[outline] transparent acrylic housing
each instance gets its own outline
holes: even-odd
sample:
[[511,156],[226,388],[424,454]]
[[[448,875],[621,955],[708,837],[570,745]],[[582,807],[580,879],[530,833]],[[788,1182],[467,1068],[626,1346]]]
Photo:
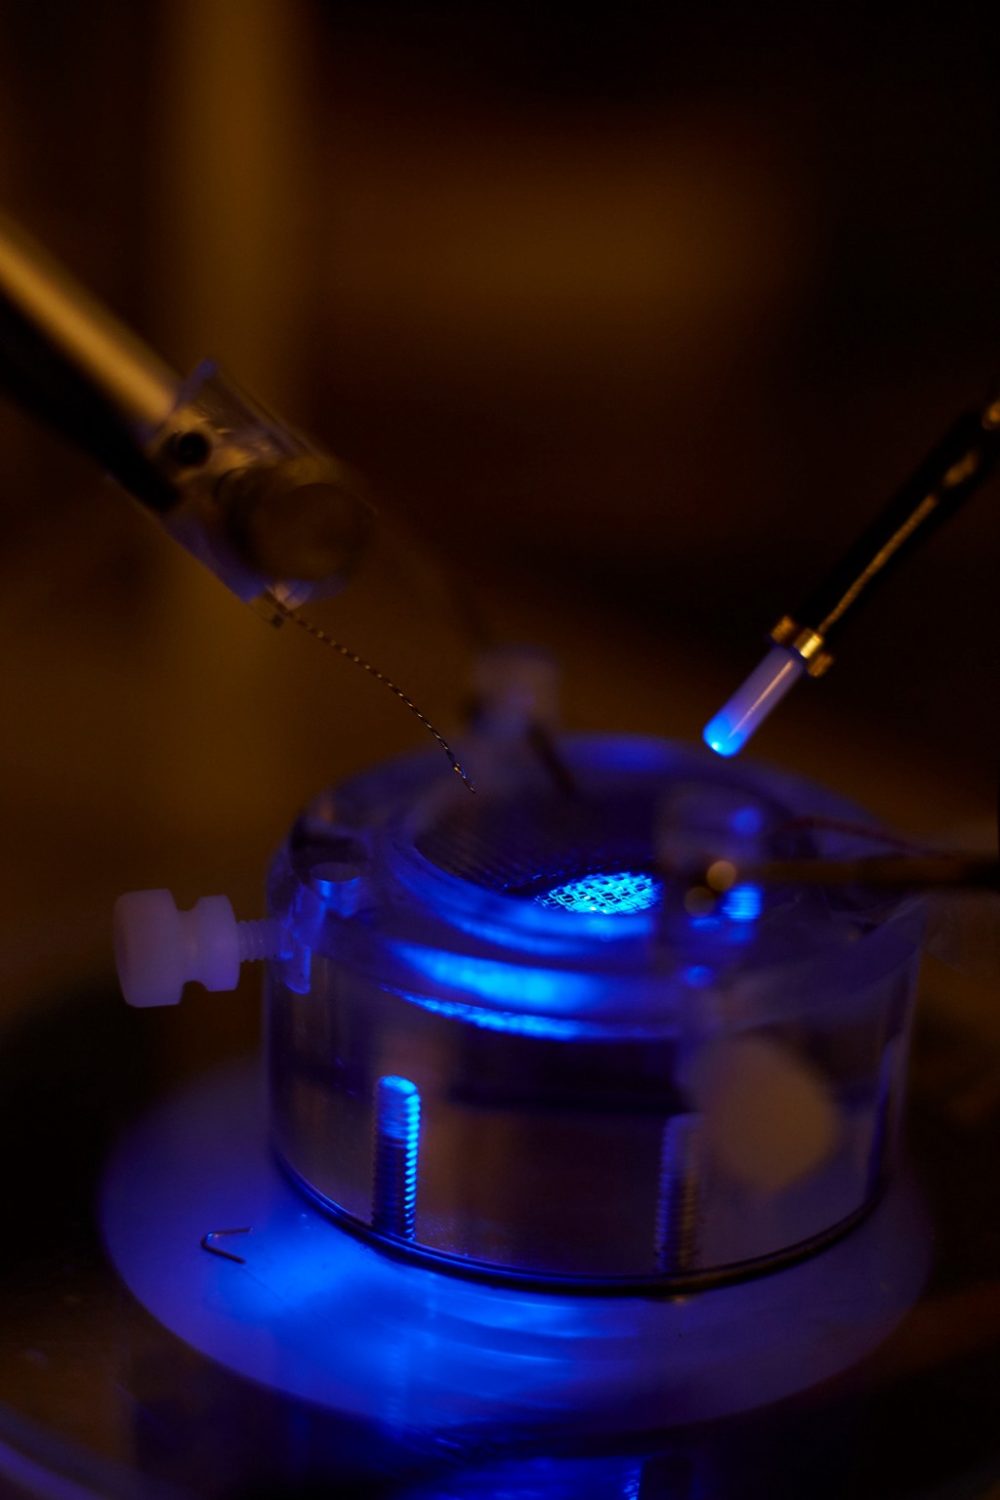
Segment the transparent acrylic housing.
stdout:
[[862,890],[759,886],[739,879],[715,901],[703,885],[705,868],[719,858],[744,869],[767,858],[850,855],[878,847],[879,830],[854,806],[807,781],[669,744],[621,737],[572,737],[559,742],[579,789],[575,798],[553,789],[530,760],[508,757],[496,791],[469,796],[431,753],[391,762],[324,794],[297,821],[269,873],[269,912],[286,927],[285,956],[267,965],[266,996],[273,1143],[280,1161],[309,1196],[349,1228],[393,1252],[473,1275],[593,1289],[680,1289],[768,1269],[817,1249],[859,1221],[881,1192],[894,1160],[923,917],[921,904]]

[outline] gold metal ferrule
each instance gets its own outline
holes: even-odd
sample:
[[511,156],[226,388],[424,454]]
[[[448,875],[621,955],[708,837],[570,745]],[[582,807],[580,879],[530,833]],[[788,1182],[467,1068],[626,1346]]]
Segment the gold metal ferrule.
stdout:
[[825,649],[824,637],[816,631],[799,625],[791,616],[782,616],[770,633],[770,638],[777,644],[785,647],[801,658],[809,675],[815,678],[822,676],[832,664],[834,655]]

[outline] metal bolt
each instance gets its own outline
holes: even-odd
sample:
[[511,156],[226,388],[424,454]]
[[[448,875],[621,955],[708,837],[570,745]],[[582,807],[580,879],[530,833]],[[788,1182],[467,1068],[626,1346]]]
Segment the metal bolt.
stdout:
[[698,1256],[698,1244],[700,1184],[699,1173],[701,1152],[697,1116],[688,1114],[673,1116],[667,1121],[663,1131],[656,1217],[656,1252],[660,1268],[666,1273],[682,1273],[695,1269]]
[[409,1241],[414,1240],[418,1171],[420,1120],[420,1094],[414,1082],[399,1076],[384,1076],[378,1080],[375,1090],[375,1131],[373,1177],[372,1227],[376,1232]]

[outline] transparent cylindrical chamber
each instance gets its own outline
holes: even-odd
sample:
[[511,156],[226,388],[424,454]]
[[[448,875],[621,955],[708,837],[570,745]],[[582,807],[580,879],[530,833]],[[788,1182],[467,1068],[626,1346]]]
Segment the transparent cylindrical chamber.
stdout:
[[431,756],[410,757],[376,769],[321,797],[297,822],[270,870],[269,911],[287,927],[286,957],[268,964],[266,995],[273,1142],[280,1161],[309,1195],[348,1227],[394,1251],[472,1274],[592,1287],[688,1286],[762,1270],[820,1247],[855,1224],[876,1200],[894,1163],[923,916],[920,904],[854,889],[762,888],[739,882],[714,906],[697,880],[709,860],[849,855],[878,848],[879,832],[855,807],[808,782],[655,741],[581,736],[560,742],[580,790],[570,799],[549,787],[530,764],[508,766],[502,791],[470,798]]

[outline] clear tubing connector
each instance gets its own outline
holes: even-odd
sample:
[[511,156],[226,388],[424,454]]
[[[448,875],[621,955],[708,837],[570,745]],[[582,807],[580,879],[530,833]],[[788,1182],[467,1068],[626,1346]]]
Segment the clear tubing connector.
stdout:
[[703,731],[703,738],[708,747],[724,758],[733,756],[739,751],[807,669],[805,660],[782,646],[774,646],[723,707],[709,722]]

